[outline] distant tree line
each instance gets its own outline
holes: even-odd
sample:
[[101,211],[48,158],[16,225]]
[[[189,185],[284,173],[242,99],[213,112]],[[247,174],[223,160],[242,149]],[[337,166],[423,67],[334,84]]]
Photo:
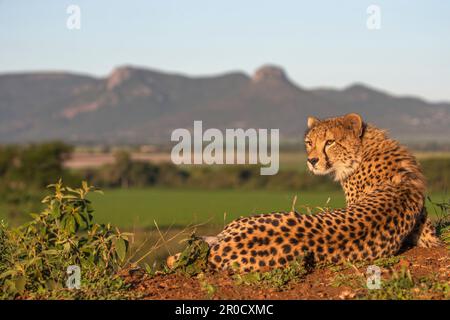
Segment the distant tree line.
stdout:
[[64,160],[69,156],[72,151],[72,147],[60,142],[49,142],[40,144],[0,146],[0,202],[4,205],[8,206],[9,214],[14,216],[25,210],[36,210],[36,204],[39,204],[46,186],[57,181],[61,178],[70,183],[80,183],[80,178],[66,170],[63,166]]
[[[210,166],[176,166],[170,163],[154,164],[132,160],[129,153],[121,151],[115,154],[115,162],[97,169],[84,170],[80,174],[94,185],[105,188],[120,188],[155,186],[174,188],[221,189],[234,189],[238,188],[251,189],[327,191],[337,190],[341,187],[329,177],[323,176],[316,176],[306,171],[302,172],[295,170],[280,170],[278,174],[271,176],[260,176],[260,166],[240,166],[232,165]],[[432,158],[419,161],[427,178],[429,191],[445,192],[448,187],[450,180],[450,158]]]
[[[16,215],[21,212],[28,212],[35,209],[45,191],[45,187],[61,178],[69,185],[77,185],[84,179],[96,186],[103,188],[160,187],[171,188],[222,189],[250,189],[328,191],[336,190],[341,187],[328,177],[315,176],[308,172],[302,172],[294,170],[282,170],[275,176],[261,176],[259,166],[176,166],[170,163],[156,164],[132,160],[129,153],[124,151],[116,152],[114,163],[93,169],[88,169],[73,171],[64,167],[64,161],[69,158],[74,148],[61,142],[52,142],[48,143],[12,146],[0,146],[0,208],[6,204],[11,215]],[[447,192],[450,179],[450,158],[434,158],[420,161],[428,182],[429,191]]]
[[238,166],[232,165],[210,166],[177,166],[170,163],[153,164],[148,162],[143,162],[132,160],[129,153],[121,151],[115,154],[115,162],[104,166],[100,168],[84,170],[80,174],[93,185],[105,188],[120,188],[155,186],[173,188],[222,189],[242,188],[251,189],[287,189],[310,190],[333,190],[339,187],[335,183],[331,182],[329,178],[314,176],[307,172],[300,173],[294,170],[290,171],[280,171],[277,175],[269,176],[260,176],[260,166]]

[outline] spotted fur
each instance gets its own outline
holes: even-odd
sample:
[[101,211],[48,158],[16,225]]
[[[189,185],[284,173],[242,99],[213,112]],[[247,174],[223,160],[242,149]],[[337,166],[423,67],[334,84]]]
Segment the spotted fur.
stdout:
[[345,192],[347,207],[313,215],[300,214],[293,212],[264,214],[240,218],[230,223],[215,237],[210,237],[208,242],[210,246],[209,263],[212,269],[238,268],[242,272],[285,266],[299,256],[309,255],[316,262],[341,263],[345,261],[373,260],[395,254],[406,244],[429,247],[438,245],[439,241],[429,220],[424,205],[425,181],[418,164],[408,150],[397,142],[387,137],[386,132],[364,122],[358,114],[350,114],[345,116],[327,119],[322,121],[312,117],[308,118],[308,129],[305,135],[308,168],[315,174],[329,174],[339,181]]

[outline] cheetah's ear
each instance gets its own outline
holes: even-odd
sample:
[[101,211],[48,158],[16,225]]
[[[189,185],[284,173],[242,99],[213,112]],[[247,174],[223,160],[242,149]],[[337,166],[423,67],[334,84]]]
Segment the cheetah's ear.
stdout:
[[310,116],[309,118],[308,116],[307,123],[308,129],[312,129],[311,128],[321,122],[320,121],[320,120],[315,117]]
[[355,134],[357,137],[361,137],[363,130],[363,121],[360,115],[355,113],[351,113],[344,116],[344,126],[348,129],[353,130]]

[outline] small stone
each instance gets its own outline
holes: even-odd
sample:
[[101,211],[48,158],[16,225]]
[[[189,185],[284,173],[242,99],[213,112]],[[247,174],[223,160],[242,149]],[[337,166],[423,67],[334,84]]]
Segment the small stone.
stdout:
[[349,290],[345,290],[343,291],[339,294],[339,298],[343,300],[350,299],[354,298],[355,297],[355,293],[354,293]]

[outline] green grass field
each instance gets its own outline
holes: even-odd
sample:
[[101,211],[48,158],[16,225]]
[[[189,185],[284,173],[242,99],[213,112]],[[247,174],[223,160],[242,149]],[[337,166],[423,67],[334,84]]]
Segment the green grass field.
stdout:
[[[223,225],[224,221],[228,222],[237,217],[251,214],[290,210],[295,196],[297,195],[296,209],[300,212],[307,212],[303,205],[314,207],[321,207],[328,206],[334,208],[344,206],[344,198],[342,193],[338,192],[331,193],[309,192],[273,192],[269,191],[221,190],[208,191],[202,190],[171,190],[146,188],[148,189],[123,189],[105,190],[103,195],[94,193],[90,198],[93,202],[96,220],[103,223],[109,222],[113,224],[125,228],[154,226],[154,219],[159,226],[178,225],[185,225],[195,223],[203,223],[208,221],[214,224]],[[431,195],[434,201],[442,201],[442,195]],[[430,215],[434,212],[428,203]],[[327,205],[328,197],[330,200]]]
[[[145,188],[141,189],[116,189],[104,190],[104,194],[93,193],[88,197],[93,203],[95,220],[102,223],[110,223],[122,228],[137,228],[154,227],[154,220],[162,227],[171,225],[182,226],[190,224],[199,224],[207,222],[220,226],[238,217],[252,214],[291,210],[294,199],[297,195],[296,210],[300,212],[307,212],[305,206],[312,207],[325,207],[338,208],[345,205],[344,195],[340,192],[306,192],[255,190],[194,190],[174,189]],[[0,217],[6,218],[7,207],[0,202]],[[444,200],[444,194],[433,194],[432,198],[436,203]],[[426,203],[431,217],[435,214],[430,203]]]
[[331,199],[329,205],[333,207],[342,206],[344,202],[343,196],[340,192],[327,195],[313,192],[309,193],[259,191],[231,190],[214,190],[210,191],[200,190],[178,190],[148,189],[123,189],[105,190],[103,195],[94,193],[90,198],[93,202],[96,211],[95,215],[99,222],[110,222],[121,227],[142,226],[154,226],[154,220],[161,226],[174,225],[184,225],[192,223],[202,223],[208,221],[217,224],[224,224],[224,212],[226,222],[238,217],[251,214],[290,210],[292,206],[293,199],[297,194],[297,210],[301,210],[300,205],[305,204],[313,206],[325,206],[329,195]]

